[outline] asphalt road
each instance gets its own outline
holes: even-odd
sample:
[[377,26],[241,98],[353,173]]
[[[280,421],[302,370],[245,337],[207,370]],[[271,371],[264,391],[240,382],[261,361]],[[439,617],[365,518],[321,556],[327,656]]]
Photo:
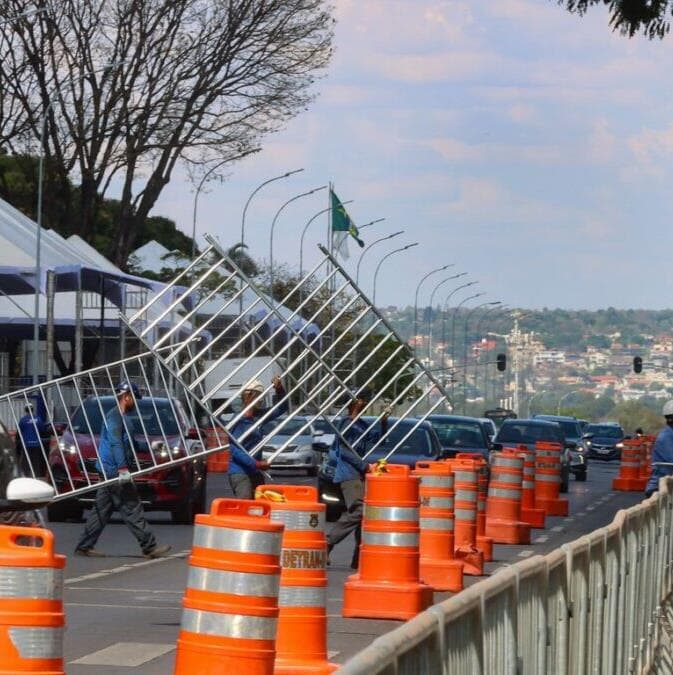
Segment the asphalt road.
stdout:
[[[175,644],[179,630],[182,597],[187,574],[187,562],[192,536],[192,526],[172,525],[167,515],[149,513],[149,519],[160,543],[172,544],[172,553],[167,559],[143,560],[132,536],[120,520],[113,520],[101,537],[98,547],[107,556],[99,559],[79,558],[70,555],[83,525],[75,523],[52,524],[58,551],[67,555],[64,596],[67,620],[65,655],[67,672],[73,675],[88,673],[103,675],[134,673],[165,675],[173,670]],[[610,522],[617,510],[639,502],[642,494],[611,492],[611,480],[617,471],[618,462],[605,463],[595,461],[591,463],[587,483],[570,482],[570,515],[566,518],[548,518],[546,530],[534,530],[531,546],[495,545],[495,561],[486,565],[487,573],[537,553],[544,553]],[[350,572],[351,541],[345,541],[334,550],[329,571],[328,605],[330,658],[341,664],[375,638],[400,624],[394,621],[341,619],[341,600],[343,584]],[[214,474],[209,476],[209,498],[227,496],[225,476]],[[314,480],[300,476],[274,476],[276,482],[308,483]],[[435,594],[436,603],[451,596],[447,593]],[[467,584],[477,583],[480,578],[464,577]]]

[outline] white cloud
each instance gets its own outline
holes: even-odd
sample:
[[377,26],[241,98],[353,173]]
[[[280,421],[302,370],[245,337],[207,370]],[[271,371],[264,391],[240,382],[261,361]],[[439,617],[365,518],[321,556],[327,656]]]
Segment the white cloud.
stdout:
[[644,129],[639,133],[631,137],[628,141],[628,146],[633,154],[638,170],[644,174],[656,177],[665,177],[673,154],[673,122],[662,129]]

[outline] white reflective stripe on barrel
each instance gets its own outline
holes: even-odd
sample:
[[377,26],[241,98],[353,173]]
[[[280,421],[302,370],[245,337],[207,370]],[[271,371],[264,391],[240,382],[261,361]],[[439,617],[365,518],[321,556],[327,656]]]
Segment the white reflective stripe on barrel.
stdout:
[[539,450],[537,453],[537,457],[555,457],[560,455],[561,451],[559,450]]
[[282,536],[282,532],[263,532],[240,529],[233,529],[225,527],[216,527],[197,524],[194,529],[194,546],[220,550],[224,550],[245,553],[254,553],[278,555],[280,551]]
[[419,509],[415,507],[376,506],[369,504],[365,504],[364,511],[364,518],[371,520],[394,521],[417,521],[419,516]]
[[454,470],[454,478],[456,482],[476,482],[477,477],[475,471],[470,471]]
[[181,629],[193,633],[238,639],[275,640],[277,619],[273,618],[233,614],[228,614],[185,608],[182,614]]
[[63,641],[64,627],[23,627],[13,626],[8,628],[9,637],[22,659],[63,659]]
[[560,475],[539,474],[541,475],[536,475],[536,482],[540,481],[541,482],[561,482]]
[[63,569],[47,567],[43,568],[33,567],[0,567],[0,598],[51,599],[61,599],[63,590]]
[[534,489],[535,484],[534,481],[530,481],[526,480],[527,481],[522,481],[522,488],[525,489]]
[[454,480],[452,475],[431,475],[419,474],[421,487],[436,487],[445,488],[452,487]]
[[215,569],[195,566],[190,566],[186,587],[197,590],[246,596],[263,597],[277,597],[281,575],[250,573]]
[[458,489],[455,493],[455,501],[464,501],[477,502],[477,494],[476,490],[466,490]]
[[433,508],[442,509],[453,509],[454,501],[452,497],[439,497],[435,496],[425,497],[421,496],[421,507]]
[[454,531],[454,522],[452,518],[431,518],[421,517],[419,523],[421,530],[433,530]]
[[489,488],[489,497],[514,499],[519,500],[521,495],[521,490],[511,489]]
[[417,547],[419,544],[419,535],[416,533],[402,533],[392,532],[388,533],[380,532],[370,532],[365,530],[362,534],[362,543],[368,545],[379,546],[402,547]]
[[476,514],[477,516],[476,510],[468,509],[463,509],[457,508],[454,515],[456,520],[476,521]]
[[271,512],[271,520],[282,522],[285,526],[285,530],[311,530],[324,531],[325,527],[325,511],[299,511],[274,508]]
[[504,466],[510,468],[518,468],[522,467],[523,463],[523,459],[517,458],[503,457],[496,455],[493,460],[492,467]]
[[282,586],[279,592],[278,603],[280,607],[326,607],[326,587],[304,586]]
[[522,474],[502,474],[494,472],[492,477],[491,482],[498,482],[510,484],[520,484],[522,480]]

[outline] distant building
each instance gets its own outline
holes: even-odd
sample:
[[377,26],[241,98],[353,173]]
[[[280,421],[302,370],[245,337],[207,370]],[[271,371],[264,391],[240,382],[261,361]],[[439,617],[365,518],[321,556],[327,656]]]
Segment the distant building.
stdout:
[[549,364],[559,364],[561,365],[566,363],[566,355],[565,351],[551,350],[539,351],[534,356],[534,365]]

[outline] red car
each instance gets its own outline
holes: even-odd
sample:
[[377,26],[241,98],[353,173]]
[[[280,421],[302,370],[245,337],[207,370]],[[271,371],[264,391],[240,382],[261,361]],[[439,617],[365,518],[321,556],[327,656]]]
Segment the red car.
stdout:
[[[203,456],[161,468],[161,463],[188,457],[201,449],[198,430],[188,426],[188,418],[182,405],[176,399],[143,397],[128,417],[129,430],[132,429],[133,445],[140,466],[128,467],[133,471],[157,468],[133,477],[145,510],[163,510],[171,512],[173,523],[191,524],[195,515],[206,511],[206,462]],[[104,416],[115,404],[115,396],[88,397],[75,412],[61,437],[52,439],[49,452],[49,464],[57,493],[71,492],[100,480],[95,448],[98,444]],[[95,491],[91,490],[50,504],[47,509],[49,521],[60,522],[69,519],[81,519],[84,510],[95,502]]]

